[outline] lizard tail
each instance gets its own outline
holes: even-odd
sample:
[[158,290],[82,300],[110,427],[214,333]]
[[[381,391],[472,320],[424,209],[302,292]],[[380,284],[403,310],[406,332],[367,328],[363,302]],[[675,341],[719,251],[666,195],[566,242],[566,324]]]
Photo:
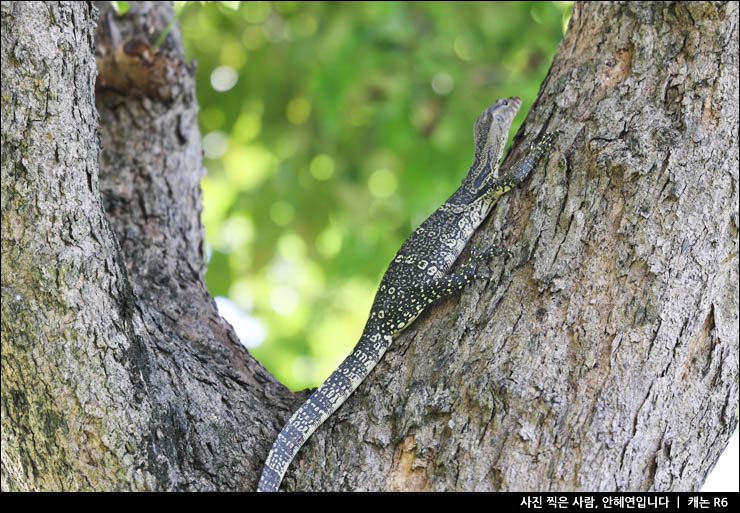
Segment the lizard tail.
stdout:
[[391,342],[391,337],[378,334],[370,336],[364,334],[352,352],[315,392],[300,406],[281,430],[268,455],[258,486],[257,491],[277,491],[284,475],[298,451],[318,427],[335,411],[343,404],[376,365]]

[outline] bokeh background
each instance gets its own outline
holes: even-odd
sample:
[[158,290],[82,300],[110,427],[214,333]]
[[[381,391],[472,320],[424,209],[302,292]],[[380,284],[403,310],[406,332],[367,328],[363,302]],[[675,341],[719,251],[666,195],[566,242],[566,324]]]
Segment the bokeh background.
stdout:
[[[536,96],[569,21],[573,2],[408,3],[360,2],[174,2],[188,57],[197,59],[197,88],[207,176],[202,180],[208,261],[206,280],[223,316],[232,324],[243,343],[280,380],[294,390],[320,384],[354,346],[362,330],[378,283],[392,256],[411,231],[455,190],[473,160],[472,124],[481,111],[499,97],[517,95],[524,101],[511,133],[517,130]],[[738,432],[703,490],[738,491]]]
[[188,55],[197,59],[197,87],[207,175],[203,180],[205,226],[209,259],[206,283],[249,350],[281,381],[294,390],[320,384],[354,346],[361,332],[382,273],[406,236],[456,189],[473,160],[473,121],[497,97],[519,95],[524,103],[513,127],[516,131],[533,102],[572,12],[570,2],[479,3],[283,2],[187,2],[178,15]]

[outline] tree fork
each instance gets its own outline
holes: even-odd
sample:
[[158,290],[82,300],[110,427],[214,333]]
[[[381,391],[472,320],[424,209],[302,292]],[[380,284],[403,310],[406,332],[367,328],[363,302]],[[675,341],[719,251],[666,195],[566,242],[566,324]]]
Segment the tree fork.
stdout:
[[[285,476],[290,490],[697,490],[737,425],[738,383],[738,85],[738,12],[736,3],[690,3],[576,3],[571,24],[535,103],[502,170],[518,158],[521,144],[545,120],[561,133],[546,166],[501,200],[470,246],[489,247],[494,241],[514,255],[491,265],[491,277],[432,309],[403,335],[350,400],[316,432]],[[274,435],[306,394],[288,392],[245,351],[217,311],[204,285],[199,180],[202,172],[193,80],[176,27],[157,50],[152,45],[173,15],[168,4],[140,2],[121,18],[98,12],[87,3],[3,2],[2,7],[2,480],[2,490],[138,489],[253,490]]]

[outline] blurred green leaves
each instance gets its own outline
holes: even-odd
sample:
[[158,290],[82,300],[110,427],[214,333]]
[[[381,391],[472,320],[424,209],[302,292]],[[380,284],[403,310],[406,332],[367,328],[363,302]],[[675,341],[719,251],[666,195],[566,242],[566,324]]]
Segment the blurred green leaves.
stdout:
[[185,4],[179,18],[189,57],[197,58],[197,88],[207,176],[203,180],[204,206],[203,217],[210,257],[206,281],[214,296],[226,296],[267,327],[265,343],[250,350],[282,381],[293,389],[318,385],[353,347],[361,333],[379,278],[393,255],[411,231],[455,190],[472,161],[474,119],[497,97],[519,95],[525,103],[513,126],[516,131],[535,98],[570,16],[571,2],[474,3],[296,2],[216,2]]

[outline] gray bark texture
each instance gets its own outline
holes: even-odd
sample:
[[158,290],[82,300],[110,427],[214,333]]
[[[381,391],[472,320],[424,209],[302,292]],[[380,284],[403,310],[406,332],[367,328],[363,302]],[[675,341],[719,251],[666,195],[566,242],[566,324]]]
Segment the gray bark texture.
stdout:
[[[311,437],[284,479],[285,490],[305,490],[682,491],[699,489],[738,425],[738,3],[576,3],[567,35],[504,164],[505,171],[543,127],[559,131],[553,151],[520,188],[504,196],[470,245],[482,248],[494,242],[511,249],[512,256],[490,264],[487,278],[431,309],[402,334],[359,390]],[[158,49],[152,46],[174,13],[166,3],[135,2],[123,18],[87,3],[2,2],[2,424],[2,490],[254,490],[266,454],[283,422],[306,396],[283,388],[239,343],[205,288],[199,181],[202,169],[192,66],[185,61],[176,27]]]

